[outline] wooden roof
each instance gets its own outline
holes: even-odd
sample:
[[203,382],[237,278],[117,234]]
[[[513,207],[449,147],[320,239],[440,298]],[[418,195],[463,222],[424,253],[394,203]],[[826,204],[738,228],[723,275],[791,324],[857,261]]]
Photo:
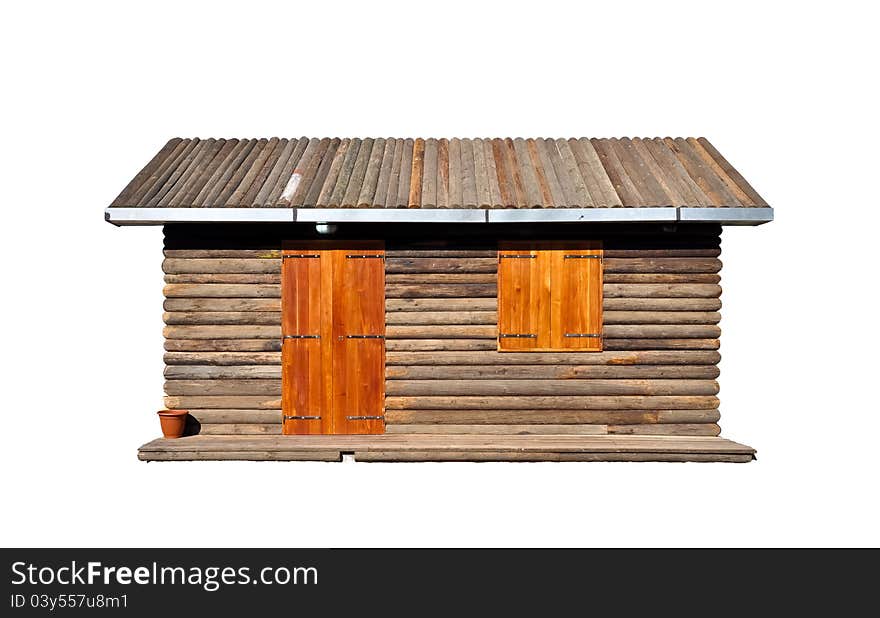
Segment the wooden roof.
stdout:
[[413,208],[432,209],[664,207],[767,207],[766,202],[705,138],[537,139],[396,139],[392,138],[206,139],[173,139],[168,142],[115,199],[110,208]]

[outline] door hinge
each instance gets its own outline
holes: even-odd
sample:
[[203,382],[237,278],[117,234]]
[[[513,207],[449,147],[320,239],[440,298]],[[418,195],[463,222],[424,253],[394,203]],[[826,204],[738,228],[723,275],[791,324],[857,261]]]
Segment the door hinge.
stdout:
[[283,335],[282,339],[320,339],[320,335],[307,335],[294,334],[290,335]]
[[290,416],[285,414],[283,417],[283,422],[290,420],[319,420],[323,417],[319,416],[308,416],[294,415]]
[[384,255],[380,255],[358,254],[347,254],[346,257],[348,259],[384,259],[385,257]]
[[385,416],[346,416],[346,419],[350,421],[365,420],[384,420]]
[[564,336],[570,338],[601,338],[602,334],[590,333],[565,333]]
[[567,254],[562,257],[565,259],[597,259],[601,260],[604,258],[600,255],[587,255],[571,254]]
[[294,258],[317,258],[321,257],[317,254],[292,254],[288,255],[283,255],[282,257],[283,259]]
[[502,333],[498,336],[501,338],[537,338],[538,334],[520,333]]
[[502,259],[535,259],[538,257],[535,255],[526,255],[504,255],[498,256]]
[[350,339],[384,339],[386,335],[372,334],[361,334],[359,335],[345,335],[345,338]]

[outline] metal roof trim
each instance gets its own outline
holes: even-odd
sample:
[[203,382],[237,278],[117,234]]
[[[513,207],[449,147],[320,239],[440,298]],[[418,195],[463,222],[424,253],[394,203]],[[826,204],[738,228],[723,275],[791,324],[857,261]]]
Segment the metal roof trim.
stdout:
[[773,221],[774,217],[774,210],[770,207],[706,207],[702,208],[680,207],[678,211],[679,222],[712,222],[724,225],[758,225]]
[[738,208],[694,208],[676,207],[501,209],[328,208],[139,208],[112,207],[105,209],[105,220],[116,225],[161,225],[167,223],[454,223],[674,223],[692,223],[703,222],[727,225],[759,225],[773,220],[773,209],[760,207]]

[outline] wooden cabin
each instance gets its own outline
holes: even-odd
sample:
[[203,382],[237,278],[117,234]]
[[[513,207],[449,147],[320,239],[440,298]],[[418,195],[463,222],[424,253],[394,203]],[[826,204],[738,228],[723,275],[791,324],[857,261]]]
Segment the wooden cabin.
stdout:
[[142,460],[341,460],[347,453],[362,461],[751,461],[754,449],[719,437],[720,237],[723,225],[756,225],[773,220],[773,210],[707,139],[174,139],[157,153],[104,212],[113,225],[164,225],[165,406],[189,410],[190,421],[185,438],[152,440],[138,450]]

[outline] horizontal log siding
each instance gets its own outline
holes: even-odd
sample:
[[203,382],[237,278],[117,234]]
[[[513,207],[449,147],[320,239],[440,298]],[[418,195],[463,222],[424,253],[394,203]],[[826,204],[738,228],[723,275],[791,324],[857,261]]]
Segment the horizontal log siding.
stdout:
[[[606,242],[604,301],[604,351],[599,353],[497,353],[496,257],[491,241],[476,248],[432,246],[428,249],[388,242],[386,265],[386,321],[387,325],[386,420],[388,433],[449,433],[717,435],[720,298],[720,248],[716,230],[691,243],[682,238]],[[189,408],[200,433],[211,435],[280,434],[280,275],[281,251],[273,248],[214,248],[177,242],[166,248],[163,269],[165,273],[166,406]]]
[[718,435],[718,339],[720,335],[720,251],[718,238],[710,235],[697,248],[631,249],[619,244],[606,249],[602,353],[497,353],[497,257],[492,247],[462,255],[441,250],[389,247],[386,252],[386,321],[387,326],[386,385],[386,424],[388,433],[461,433]]

